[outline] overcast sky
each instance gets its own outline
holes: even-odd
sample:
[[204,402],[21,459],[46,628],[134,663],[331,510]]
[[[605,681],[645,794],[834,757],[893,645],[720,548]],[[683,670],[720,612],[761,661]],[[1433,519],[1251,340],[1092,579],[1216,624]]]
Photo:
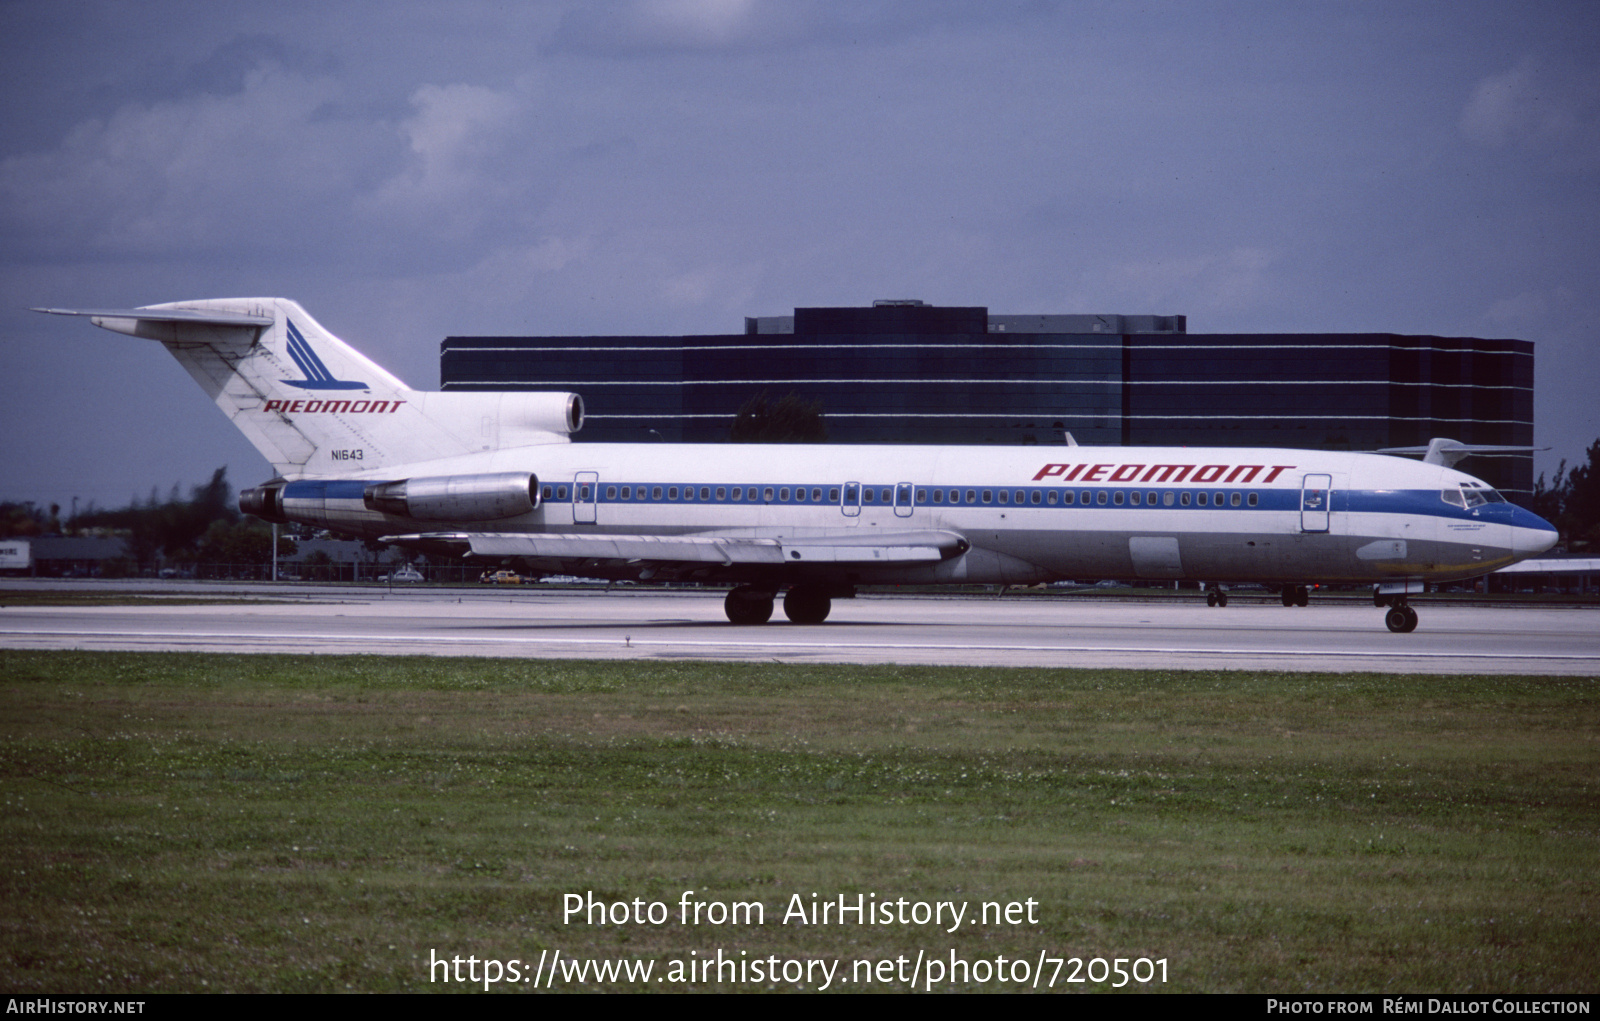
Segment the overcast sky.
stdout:
[[263,481],[271,471],[159,346],[24,310],[29,306],[100,307],[243,295],[284,295],[417,388],[438,387],[438,342],[448,334],[736,333],[744,316],[906,297],[1013,313],[1187,314],[1190,332],[1390,332],[1520,338],[1536,341],[1538,470],[1579,459],[1600,430],[1600,4],[1589,2],[945,2],[938,0],[625,0],[613,2],[0,2],[0,340],[5,358],[0,499],[111,504],[201,481],[224,463],[236,488]]

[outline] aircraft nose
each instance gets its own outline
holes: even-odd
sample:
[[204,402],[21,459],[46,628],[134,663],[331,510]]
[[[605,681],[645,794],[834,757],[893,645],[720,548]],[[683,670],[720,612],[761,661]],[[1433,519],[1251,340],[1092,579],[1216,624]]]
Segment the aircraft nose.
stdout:
[[1536,555],[1549,549],[1557,542],[1559,535],[1555,527],[1537,515],[1520,507],[1514,507],[1511,524],[1512,546],[1519,559]]

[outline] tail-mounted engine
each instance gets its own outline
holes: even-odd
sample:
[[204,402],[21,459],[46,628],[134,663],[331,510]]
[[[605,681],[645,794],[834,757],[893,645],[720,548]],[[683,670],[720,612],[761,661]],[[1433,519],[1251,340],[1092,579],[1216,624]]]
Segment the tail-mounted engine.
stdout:
[[239,496],[238,505],[241,512],[255,516],[276,524],[288,524],[289,520],[284,511],[282,496],[285,483],[280,482],[266,484],[241,491]]
[[355,534],[380,534],[393,528],[386,520],[387,516],[433,522],[495,521],[522,516],[539,506],[539,481],[530,472],[500,472],[417,478],[379,482],[342,479],[286,481],[277,480],[240,492],[239,510],[275,523],[298,522]]
[[539,484],[536,476],[526,472],[501,472],[450,476],[426,477],[366,485],[363,498],[366,508],[372,511],[419,520],[449,522],[496,520],[524,515],[535,509],[539,502]]

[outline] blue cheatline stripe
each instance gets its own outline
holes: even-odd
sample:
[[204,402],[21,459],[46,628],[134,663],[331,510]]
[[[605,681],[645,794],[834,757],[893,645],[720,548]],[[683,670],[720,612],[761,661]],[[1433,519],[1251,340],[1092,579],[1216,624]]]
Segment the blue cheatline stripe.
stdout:
[[[1023,510],[1117,510],[1133,514],[1151,511],[1301,511],[1301,489],[1255,489],[1237,486],[1173,488],[1169,486],[1035,486],[955,485],[947,483],[935,486],[915,485],[915,511],[978,508]],[[723,485],[652,483],[644,484],[601,481],[593,497],[578,502],[614,505],[674,505],[840,507],[844,487],[839,483]],[[1330,510],[1334,513],[1382,513],[1437,517],[1472,521],[1501,519],[1474,517],[1470,511],[1443,502],[1438,490],[1350,490],[1334,488]],[[907,508],[907,503],[894,504],[894,484],[860,484],[863,497],[858,505],[866,509]],[[568,483],[543,483],[545,502],[565,502],[572,494]],[[1241,496],[1238,507],[1230,503],[1234,492]],[[944,497],[939,503],[931,499],[935,490]],[[1002,489],[1009,497],[1005,504],[998,499]],[[1173,493],[1173,504],[1165,504],[1165,495]],[[820,490],[821,499],[812,499],[812,490]],[[1255,506],[1249,503],[1251,493],[1258,497]],[[1207,498],[1205,506],[1198,502],[1202,492]],[[1187,504],[1181,502],[1182,493],[1190,496]],[[1056,494],[1057,502],[1049,503],[1050,493]],[[1137,492],[1140,503],[1131,502]],[[864,499],[870,489],[873,499]],[[659,488],[661,496],[650,495]]]
[[363,500],[367,486],[384,484],[384,480],[363,481],[359,480],[308,480],[288,483],[283,489],[283,499],[326,499]]

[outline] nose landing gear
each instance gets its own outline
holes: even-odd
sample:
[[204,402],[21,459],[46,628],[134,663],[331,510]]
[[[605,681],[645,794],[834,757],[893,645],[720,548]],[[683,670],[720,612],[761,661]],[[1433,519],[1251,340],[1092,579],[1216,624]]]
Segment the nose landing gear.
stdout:
[[1419,619],[1417,613],[1402,597],[1394,600],[1390,608],[1385,615],[1385,622],[1388,629],[1395,633],[1409,633],[1415,630]]
[[1416,629],[1418,622],[1418,614],[1408,603],[1407,592],[1422,592],[1426,590],[1425,586],[1417,582],[1407,583],[1385,583],[1374,588],[1373,597],[1374,605],[1381,608],[1386,606],[1391,607],[1385,616],[1385,624],[1392,633],[1410,633]]

